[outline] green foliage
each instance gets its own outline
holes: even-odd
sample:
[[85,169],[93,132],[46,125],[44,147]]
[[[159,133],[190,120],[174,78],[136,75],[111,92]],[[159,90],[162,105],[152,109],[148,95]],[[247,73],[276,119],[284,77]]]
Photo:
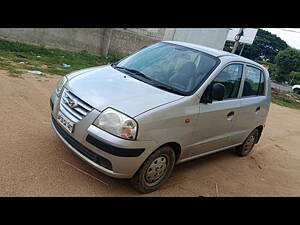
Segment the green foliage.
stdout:
[[298,71],[300,67],[300,52],[296,49],[292,48],[288,48],[284,50],[279,52],[275,59],[275,61],[279,68],[281,72],[285,74],[288,74],[292,71]]
[[273,97],[272,100],[273,103],[283,106],[296,109],[300,109],[300,105],[299,103],[295,103],[292,101],[286,98],[282,97]]
[[270,66],[268,67],[275,65],[273,64],[272,63],[260,60],[256,60],[254,61],[260,64],[266,65]]
[[296,49],[289,47],[279,52],[275,58],[275,64],[259,60],[256,60],[257,63],[268,65],[269,67],[268,71],[272,80],[281,83],[286,82],[290,85],[300,84],[300,51]]
[[277,65],[275,64],[271,64],[270,66],[269,64],[269,69],[268,69],[271,79],[280,83],[285,82],[287,77],[288,76],[286,76],[280,72],[280,71]]
[[[259,28],[255,39],[252,45],[245,45],[242,55],[243,56],[250,59],[255,60],[262,60],[267,61],[271,63],[275,63],[275,58],[279,51],[286,49],[288,47],[287,43],[280,38],[273,34],[267,31],[260,29]],[[231,45],[232,46],[233,46],[233,42],[226,41],[224,49],[225,51],[229,51]],[[239,46],[236,52],[238,53],[241,51],[242,45],[239,45]]]
[[300,71],[296,72],[297,71],[292,71],[289,75],[290,79],[289,84],[292,85],[300,84]]
[[269,64],[269,71],[271,79],[280,83],[287,82],[291,85],[298,84],[300,83],[300,73],[299,75],[300,67],[300,52],[297,50],[292,48],[288,48],[284,50],[279,52],[275,58],[275,60],[276,64]]
[[[21,43],[17,42],[13,42],[5,40],[0,40],[0,56],[7,60],[2,60],[2,66],[0,63],[0,67],[4,68],[12,65],[11,61],[15,63],[22,62],[26,62],[26,64],[15,64],[14,66],[22,69],[33,70],[39,70],[46,73],[62,75],[72,71],[84,68],[106,64],[111,63],[117,61],[122,57],[118,56],[99,56],[93,55],[87,52],[88,51],[75,52],[57,49],[53,49]],[[65,68],[61,65],[65,63],[71,65],[71,67]],[[48,66],[46,68],[40,67],[44,65]]]
[[272,102],[279,105],[287,107],[296,109],[300,109],[300,95],[283,91],[281,91],[277,89],[272,89]]

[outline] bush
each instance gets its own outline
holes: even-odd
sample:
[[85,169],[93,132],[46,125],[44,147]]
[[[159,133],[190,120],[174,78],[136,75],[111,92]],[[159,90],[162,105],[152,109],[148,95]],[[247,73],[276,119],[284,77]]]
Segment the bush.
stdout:
[[289,84],[291,85],[300,84],[300,72],[292,71],[289,75],[290,79]]
[[273,64],[270,64],[269,67],[268,72],[269,70],[270,77],[271,79],[280,83],[285,82],[287,80],[287,76],[286,76],[280,72],[280,71],[277,65]]
[[300,54],[299,50],[292,48],[288,48],[284,50],[279,52],[275,58],[276,65],[278,66],[281,72],[285,74],[289,74],[292,71],[298,71],[300,67]]

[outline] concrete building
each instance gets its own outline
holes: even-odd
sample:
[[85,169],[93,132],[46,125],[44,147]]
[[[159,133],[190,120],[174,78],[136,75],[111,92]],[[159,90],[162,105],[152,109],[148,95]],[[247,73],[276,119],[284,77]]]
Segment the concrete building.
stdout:
[[223,50],[229,30],[229,28],[167,28],[164,35],[163,40],[171,40],[188,42],[214,48],[221,50]]
[[219,49],[223,49],[229,29],[230,28],[145,28],[0,28],[0,38],[48,47],[76,51],[86,50],[97,55],[109,55],[113,54],[118,55],[126,55],[143,47],[162,40],[170,40],[185,41]]

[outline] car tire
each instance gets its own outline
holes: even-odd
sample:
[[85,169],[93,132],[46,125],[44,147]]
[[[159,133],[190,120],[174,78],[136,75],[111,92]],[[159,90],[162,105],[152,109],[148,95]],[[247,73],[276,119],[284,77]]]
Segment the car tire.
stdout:
[[300,89],[299,88],[295,88],[293,91],[294,93],[299,94],[300,94]]
[[131,180],[132,186],[138,191],[142,193],[149,193],[155,191],[168,179],[172,172],[174,167],[176,158],[174,150],[169,146],[165,146],[160,148],[150,155],[137,172]]
[[236,148],[236,153],[237,155],[242,157],[246,156],[252,151],[255,144],[256,144],[259,137],[259,132],[257,128],[250,133],[246,139],[243,144],[237,147]]

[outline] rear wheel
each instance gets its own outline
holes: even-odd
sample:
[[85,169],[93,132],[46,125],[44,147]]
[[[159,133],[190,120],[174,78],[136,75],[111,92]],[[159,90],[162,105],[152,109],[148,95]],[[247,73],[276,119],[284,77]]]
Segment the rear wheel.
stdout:
[[251,132],[242,145],[238,146],[236,149],[236,154],[242,157],[245,156],[247,156],[252,150],[254,146],[257,142],[259,136],[259,132],[258,129],[256,129]]
[[140,192],[145,193],[156,191],[168,178],[171,174],[175,164],[175,153],[172,148],[168,146],[164,146],[156,151],[146,160],[142,166],[131,180],[133,187]]

